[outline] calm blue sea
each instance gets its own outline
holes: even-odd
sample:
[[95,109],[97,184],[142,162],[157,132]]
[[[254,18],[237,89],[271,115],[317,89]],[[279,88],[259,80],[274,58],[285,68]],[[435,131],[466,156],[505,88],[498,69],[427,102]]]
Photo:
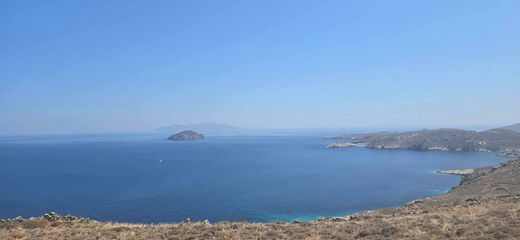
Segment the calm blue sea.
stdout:
[[418,198],[443,193],[459,183],[460,177],[432,173],[438,169],[454,169],[492,165],[504,160],[491,153],[429,152],[398,150],[373,150],[361,148],[335,149],[325,149],[326,145],[332,141],[315,136],[266,136],[210,137],[202,141],[180,142],[163,140],[165,135],[120,135],[11,137],[0,137],[0,218],[39,215],[51,211],[89,217],[99,220],[152,223],[181,221],[185,219],[218,221],[229,220],[242,220],[260,222],[279,220],[290,221],[295,219],[310,220],[322,217],[348,214],[366,210],[397,206]]

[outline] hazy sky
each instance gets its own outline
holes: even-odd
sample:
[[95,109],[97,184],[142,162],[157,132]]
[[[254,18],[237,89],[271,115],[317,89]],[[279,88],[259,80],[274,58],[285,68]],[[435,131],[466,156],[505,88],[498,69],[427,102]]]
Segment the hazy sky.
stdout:
[[520,1],[452,1],[366,1],[301,1],[238,1],[194,0],[184,1],[39,1],[2,0],[0,7],[0,134],[142,131],[169,124],[214,121],[249,128],[352,127],[383,126],[441,126],[492,124],[496,125],[520,122]]

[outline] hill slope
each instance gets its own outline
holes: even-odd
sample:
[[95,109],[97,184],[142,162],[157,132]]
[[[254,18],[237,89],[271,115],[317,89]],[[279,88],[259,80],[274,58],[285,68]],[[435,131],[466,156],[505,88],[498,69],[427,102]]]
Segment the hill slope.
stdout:
[[505,129],[515,131],[520,132],[520,123],[516,123],[518,124],[509,125],[509,126],[502,127],[499,129]]
[[348,134],[342,135],[336,138],[342,138],[349,139],[355,144],[369,148],[384,149],[399,149],[422,150],[462,151],[497,151],[503,155],[512,156],[518,156],[520,153],[520,132],[504,129],[493,129],[480,132],[446,128],[444,129],[425,130],[405,132],[385,132],[362,134]]

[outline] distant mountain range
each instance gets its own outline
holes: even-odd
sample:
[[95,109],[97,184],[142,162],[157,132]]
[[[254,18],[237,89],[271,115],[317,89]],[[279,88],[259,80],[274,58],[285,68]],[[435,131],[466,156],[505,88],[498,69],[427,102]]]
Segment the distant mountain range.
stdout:
[[204,123],[192,124],[177,124],[158,128],[153,131],[157,132],[170,133],[174,133],[187,130],[190,130],[202,133],[206,135],[232,135],[242,133],[241,128],[236,127],[225,124],[212,122],[202,122]]

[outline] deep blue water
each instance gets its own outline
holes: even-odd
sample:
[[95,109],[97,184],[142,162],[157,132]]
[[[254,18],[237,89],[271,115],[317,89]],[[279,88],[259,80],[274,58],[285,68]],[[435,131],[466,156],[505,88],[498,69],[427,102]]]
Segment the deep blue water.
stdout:
[[0,137],[0,218],[40,215],[50,211],[90,217],[99,220],[106,220],[150,223],[180,221],[185,219],[218,221],[227,220],[243,220],[261,222],[277,220],[291,221],[295,219],[308,220],[326,216],[343,215],[360,211],[401,205],[411,200],[445,192],[459,183],[460,177],[432,173],[438,169],[453,169],[492,165],[504,160],[491,153],[429,152],[398,150],[373,150],[361,148],[335,149],[323,148],[332,141],[312,136],[210,137],[202,141],[180,142],[161,140],[163,136],[149,135],[140,136],[120,135],[116,136],[54,136],[32,137]]

